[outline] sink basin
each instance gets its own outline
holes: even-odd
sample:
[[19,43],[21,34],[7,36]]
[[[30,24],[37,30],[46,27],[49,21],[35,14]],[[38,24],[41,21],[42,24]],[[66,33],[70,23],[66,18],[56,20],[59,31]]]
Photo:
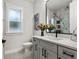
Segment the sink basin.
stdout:
[[44,38],[46,38],[56,40],[61,40],[65,38],[58,37],[48,36],[44,36]]

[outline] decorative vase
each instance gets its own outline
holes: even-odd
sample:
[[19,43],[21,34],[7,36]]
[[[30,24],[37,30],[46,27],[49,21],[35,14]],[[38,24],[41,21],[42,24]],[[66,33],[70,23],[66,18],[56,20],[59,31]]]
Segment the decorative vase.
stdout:
[[45,31],[41,30],[41,36],[44,36],[44,32]]

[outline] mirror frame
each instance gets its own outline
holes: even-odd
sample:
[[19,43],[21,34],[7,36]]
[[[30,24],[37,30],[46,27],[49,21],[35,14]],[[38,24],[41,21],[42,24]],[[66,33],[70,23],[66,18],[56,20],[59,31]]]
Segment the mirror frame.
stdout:
[[[50,0],[47,0],[45,6],[45,17],[46,21],[45,19],[47,25],[47,2]],[[72,35],[74,33],[57,33],[59,34],[65,34]],[[47,31],[46,29],[46,33],[55,33],[57,32],[47,32]]]

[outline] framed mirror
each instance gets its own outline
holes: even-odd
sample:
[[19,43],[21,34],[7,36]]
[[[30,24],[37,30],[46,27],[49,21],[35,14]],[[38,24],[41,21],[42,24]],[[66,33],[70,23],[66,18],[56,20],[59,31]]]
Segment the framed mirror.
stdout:
[[[46,4],[46,24],[53,24],[55,27],[55,29],[51,30],[52,31],[46,30],[49,34],[49,32],[52,33],[56,33],[56,32],[64,34],[71,34],[72,32],[70,30],[70,3],[73,1],[71,0],[48,0]],[[76,27],[76,26],[75,25],[75,27]],[[75,29],[75,28],[74,27],[74,29]]]

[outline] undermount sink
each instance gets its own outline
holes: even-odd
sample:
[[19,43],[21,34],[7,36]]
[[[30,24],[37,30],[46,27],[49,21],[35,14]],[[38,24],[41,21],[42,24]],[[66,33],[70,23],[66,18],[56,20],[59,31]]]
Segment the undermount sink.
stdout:
[[67,38],[58,37],[48,36],[44,36],[44,38],[47,38],[49,40],[56,40],[62,42],[60,41],[70,42],[68,41],[74,42],[78,42]]
[[57,40],[63,40],[65,38],[58,37],[48,36],[44,36],[45,38]]

